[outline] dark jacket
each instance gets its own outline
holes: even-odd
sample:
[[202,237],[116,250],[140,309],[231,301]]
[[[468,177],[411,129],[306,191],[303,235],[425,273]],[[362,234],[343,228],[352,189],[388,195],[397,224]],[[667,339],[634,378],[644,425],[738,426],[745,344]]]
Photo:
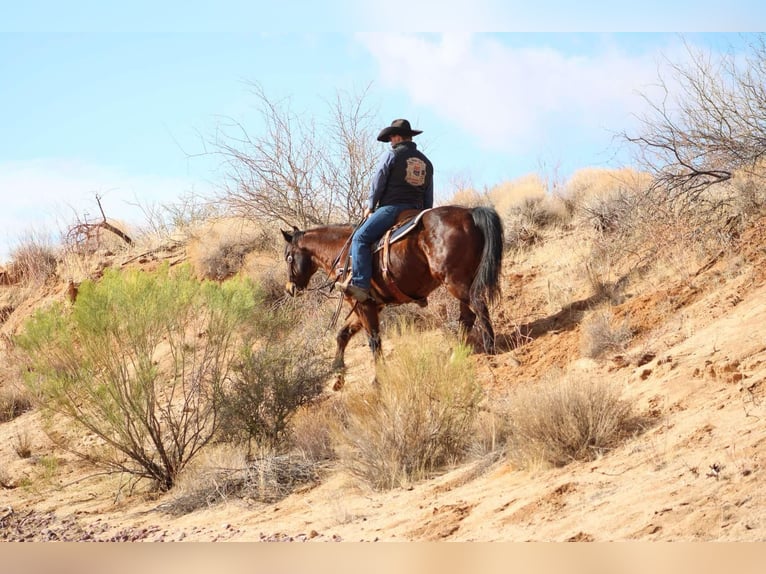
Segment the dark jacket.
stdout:
[[421,152],[417,148],[416,144],[411,141],[403,141],[390,150],[382,158],[372,182],[369,198],[369,206],[372,211],[378,206],[397,205],[409,205],[422,209],[427,209],[433,207],[433,166],[429,159]]

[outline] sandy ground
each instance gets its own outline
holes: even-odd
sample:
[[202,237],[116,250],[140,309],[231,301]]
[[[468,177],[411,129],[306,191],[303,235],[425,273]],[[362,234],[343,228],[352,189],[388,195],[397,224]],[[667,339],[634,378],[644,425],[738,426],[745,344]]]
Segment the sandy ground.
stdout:
[[[631,288],[615,312],[630,318],[638,334],[624,354],[599,360],[583,359],[580,352],[581,326],[577,303],[587,300],[587,293],[568,294],[568,305],[556,307],[550,294],[550,272],[556,265],[553,254],[562,251],[553,245],[545,259],[528,256],[507,261],[504,280],[504,301],[495,312],[501,352],[493,357],[476,355],[478,377],[489,391],[501,394],[523,381],[533,381],[552,368],[617,384],[652,425],[642,434],[592,463],[577,462],[558,469],[518,470],[503,456],[471,462],[407,489],[373,493],[339,470],[273,504],[232,500],[176,517],[162,511],[172,492],[161,497],[134,490],[120,477],[106,476],[53,443],[40,429],[39,413],[30,412],[0,426],[0,467],[8,484],[0,490],[0,540],[203,541],[766,541],[766,494],[762,464],[766,435],[766,290],[762,249],[765,226],[757,226],[744,241],[739,259],[714,261],[689,277]],[[349,347],[349,385],[369,384],[369,357],[361,339]],[[33,457],[19,459],[12,444],[23,433],[31,443]],[[55,457],[56,471],[45,477],[43,461]],[[34,478],[30,486],[13,488],[25,477]],[[518,333],[528,334],[519,345]]]

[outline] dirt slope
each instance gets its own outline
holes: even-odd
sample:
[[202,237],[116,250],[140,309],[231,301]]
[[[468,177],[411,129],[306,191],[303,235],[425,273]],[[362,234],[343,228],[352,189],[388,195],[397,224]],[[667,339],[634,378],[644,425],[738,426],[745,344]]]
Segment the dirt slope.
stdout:
[[[766,288],[763,251],[766,223],[761,222],[745,236],[738,256],[711,260],[687,277],[630,286],[623,302],[613,308],[616,314],[629,319],[637,334],[626,353],[597,361],[580,357],[582,316],[589,303],[586,288],[561,294],[562,306],[551,292],[551,274],[571,264],[572,256],[559,262],[554,254],[576,250],[577,241],[566,234],[551,239],[545,255],[518,256],[505,267],[504,301],[495,311],[501,350],[495,357],[476,356],[478,372],[484,387],[500,396],[522,381],[534,381],[552,368],[609,381],[625,388],[625,394],[652,423],[646,432],[592,463],[572,463],[563,468],[520,471],[504,459],[473,462],[406,490],[373,493],[339,472],[331,473],[320,485],[294,493],[273,505],[234,500],[176,518],[162,511],[165,499],[134,492],[124,479],[95,475],[94,469],[56,445],[40,429],[39,413],[31,412],[0,426],[0,468],[14,485],[24,477],[37,477],[29,487],[0,488],[0,540],[129,540],[460,541],[589,541],[644,540],[753,541],[766,539],[766,493],[762,458],[766,444]],[[349,347],[347,385],[369,384],[369,357],[361,339]],[[21,433],[29,437],[34,456],[20,460],[12,445]],[[57,460],[52,476],[42,480],[44,460]],[[64,288],[50,290],[49,297],[63,296]]]

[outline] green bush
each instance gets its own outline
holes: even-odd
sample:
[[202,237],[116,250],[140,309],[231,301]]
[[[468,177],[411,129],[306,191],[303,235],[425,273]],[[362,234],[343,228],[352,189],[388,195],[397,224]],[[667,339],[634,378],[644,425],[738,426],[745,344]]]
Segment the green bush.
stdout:
[[287,339],[282,341],[272,340],[256,351],[248,352],[233,374],[223,402],[223,425],[224,435],[230,438],[256,442],[260,446],[277,449],[286,443],[290,419],[297,409],[315,398],[322,392],[324,384],[330,374],[329,364],[324,357],[317,353],[313,341],[303,341],[299,344]]
[[71,309],[59,304],[35,314],[27,323],[17,342],[27,355],[30,369],[25,382],[46,412],[66,415],[99,437],[116,452],[115,456],[104,454],[95,457],[110,467],[155,480],[160,489],[169,490],[182,467],[212,438],[218,427],[221,391],[234,366],[251,344],[252,329],[244,329],[253,323],[257,300],[254,286],[244,279],[222,283],[196,281],[188,266],[173,272],[166,266],[155,272],[107,270],[99,283],[87,281],[80,285],[78,298]]

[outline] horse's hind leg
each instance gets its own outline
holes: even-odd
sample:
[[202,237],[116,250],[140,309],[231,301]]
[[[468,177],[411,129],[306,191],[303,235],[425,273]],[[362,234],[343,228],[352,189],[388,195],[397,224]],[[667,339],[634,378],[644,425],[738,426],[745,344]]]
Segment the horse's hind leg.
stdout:
[[477,327],[481,340],[484,354],[495,354],[496,350],[495,341],[495,335],[486,303],[483,297],[474,299],[472,307],[476,313],[477,321]]
[[356,314],[352,314],[338,333],[336,337],[337,348],[335,357],[332,366],[333,370],[338,371],[342,371],[345,367],[344,356],[346,347],[353,336],[362,328],[362,324]]
[[461,336],[467,339],[472,331],[476,319],[476,315],[467,301],[460,300],[460,311],[459,322],[461,330]]

